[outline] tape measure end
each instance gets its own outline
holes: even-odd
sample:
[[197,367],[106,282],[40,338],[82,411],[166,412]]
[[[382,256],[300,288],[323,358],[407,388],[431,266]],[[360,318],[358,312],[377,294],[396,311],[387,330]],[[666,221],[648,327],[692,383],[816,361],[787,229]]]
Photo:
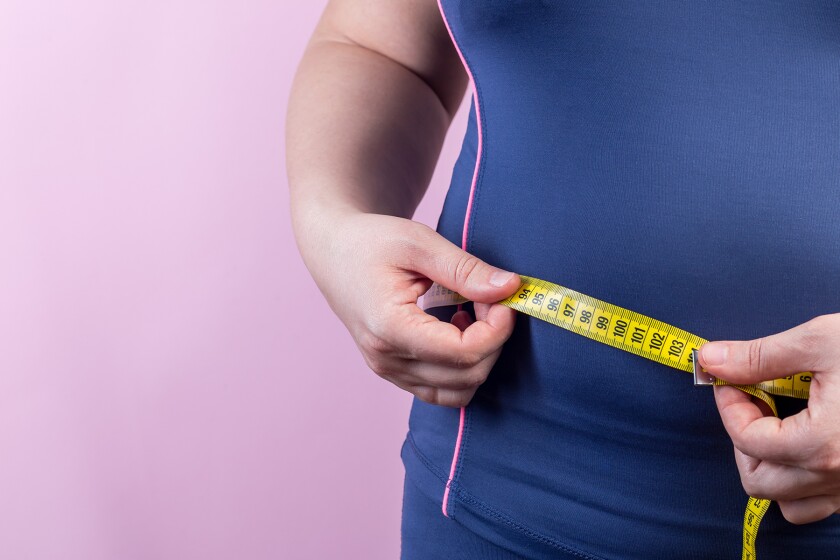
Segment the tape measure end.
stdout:
[[694,349],[692,352],[692,357],[694,381],[694,386],[711,386],[715,384],[716,378],[703,370],[699,363],[698,356],[698,350]]

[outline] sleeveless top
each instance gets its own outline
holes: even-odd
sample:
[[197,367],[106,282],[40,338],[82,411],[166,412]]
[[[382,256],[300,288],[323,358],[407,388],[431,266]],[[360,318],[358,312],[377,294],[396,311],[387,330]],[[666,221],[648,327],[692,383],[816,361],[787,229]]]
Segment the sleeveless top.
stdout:
[[[834,0],[760,1],[568,0],[441,0],[443,16],[473,80],[475,92],[468,128],[437,229],[443,236],[493,265],[558,283],[680,327],[711,340],[750,339],[782,331],[820,315],[840,311],[840,2]],[[661,558],[738,559],[746,496],[710,388],[694,388],[690,375],[598,343],[520,314],[514,332],[486,381],[463,411],[414,401],[402,455],[408,477],[444,509],[448,517],[493,542],[530,558],[650,559]],[[840,553],[840,515],[799,527],[785,521],[774,503],[758,533],[758,560],[837,558]],[[787,414],[804,406],[802,401],[789,401]],[[437,315],[446,320],[454,309],[444,307]]]

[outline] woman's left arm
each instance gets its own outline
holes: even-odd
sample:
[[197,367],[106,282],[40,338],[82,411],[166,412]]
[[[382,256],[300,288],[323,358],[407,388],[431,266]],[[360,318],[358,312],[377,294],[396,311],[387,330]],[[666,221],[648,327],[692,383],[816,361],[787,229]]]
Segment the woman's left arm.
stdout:
[[807,371],[813,373],[807,409],[785,419],[765,415],[750,396],[731,386],[715,386],[716,402],[725,427],[734,444],[736,460],[744,488],[750,496],[778,501],[784,517],[790,522],[800,524],[818,521],[840,511],[840,313],[819,317],[782,333],[750,341],[720,341],[707,343],[700,349],[699,363],[713,375],[735,384],[752,384]]

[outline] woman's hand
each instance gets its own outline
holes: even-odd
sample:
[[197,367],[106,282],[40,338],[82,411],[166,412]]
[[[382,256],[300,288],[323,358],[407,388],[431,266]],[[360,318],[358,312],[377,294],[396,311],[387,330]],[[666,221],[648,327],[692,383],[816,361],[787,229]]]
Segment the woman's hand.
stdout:
[[699,352],[700,364],[713,375],[735,384],[752,384],[807,371],[813,373],[808,407],[796,415],[783,419],[765,415],[750,396],[733,387],[723,386],[715,387],[716,402],[725,427],[735,445],[735,456],[744,488],[751,496],[777,500],[787,521],[799,524],[821,520],[840,510],[840,314],[819,317],[785,332],[764,338],[745,342],[714,342],[704,345]]
[[[447,129],[463,97],[468,78],[434,0],[330,0],[298,69],[289,105],[286,142],[291,208],[295,232],[304,261],[335,312],[344,321],[373,371],[428,402],[451,406],[464,406],[487,376],[514,324],[514,311],[490,304],[512,294],[519,286],[519,277],[494,268],[467,254],[428,228],[410,220],[432,176]],[[450,325],[423,312],[415,303],[430,285],[432,279],[476,301],[477,323],[464,312],[456,314]]]
[[[498,269],[463,251],[425,225],[398,217],[355,212],[323,224],[329,231],[317,236],[321,241],[318,259],[311,259],[310,269],[333,310],[346,325],[370,368],[379,375],[427,402],[454,407],[465,406],[486,378],[514,326],[516,312],[501,305],[492,304],[514,293],[521,283],[518,275]],[[477,319],[474,323],[467,311],[457,312],[450,323],[441,321],[421,310],[416,303],[431,285],[433,280],[475,301]]]

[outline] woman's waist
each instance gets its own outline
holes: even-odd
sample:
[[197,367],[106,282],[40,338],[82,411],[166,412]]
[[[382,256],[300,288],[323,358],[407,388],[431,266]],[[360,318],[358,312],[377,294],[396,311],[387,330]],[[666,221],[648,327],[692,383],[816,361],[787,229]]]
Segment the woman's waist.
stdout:
[[[707,339],[749,339],[785,330],[819,315],[840,311],[840,295],[833,280],[840,276],[840,221],[825,219],[811,207],[796,219],[770,219],[757,211],[739,212],[744,202],[737,198],[723,211],[687,197],[678,211],[660,203],[635,205],[618,202],[585,205],[586,195],[576,188],[550,194],[551,203],[540,204],[539,195],[517,195],[513,189],[496,191],[486,182],[476,194],[467,230],[467,250],[495,266],[549,281],[678,327]],[[836,211],[840,211],[840,201],[831,202]],[[610,198],[602,193],[589,197]]]

